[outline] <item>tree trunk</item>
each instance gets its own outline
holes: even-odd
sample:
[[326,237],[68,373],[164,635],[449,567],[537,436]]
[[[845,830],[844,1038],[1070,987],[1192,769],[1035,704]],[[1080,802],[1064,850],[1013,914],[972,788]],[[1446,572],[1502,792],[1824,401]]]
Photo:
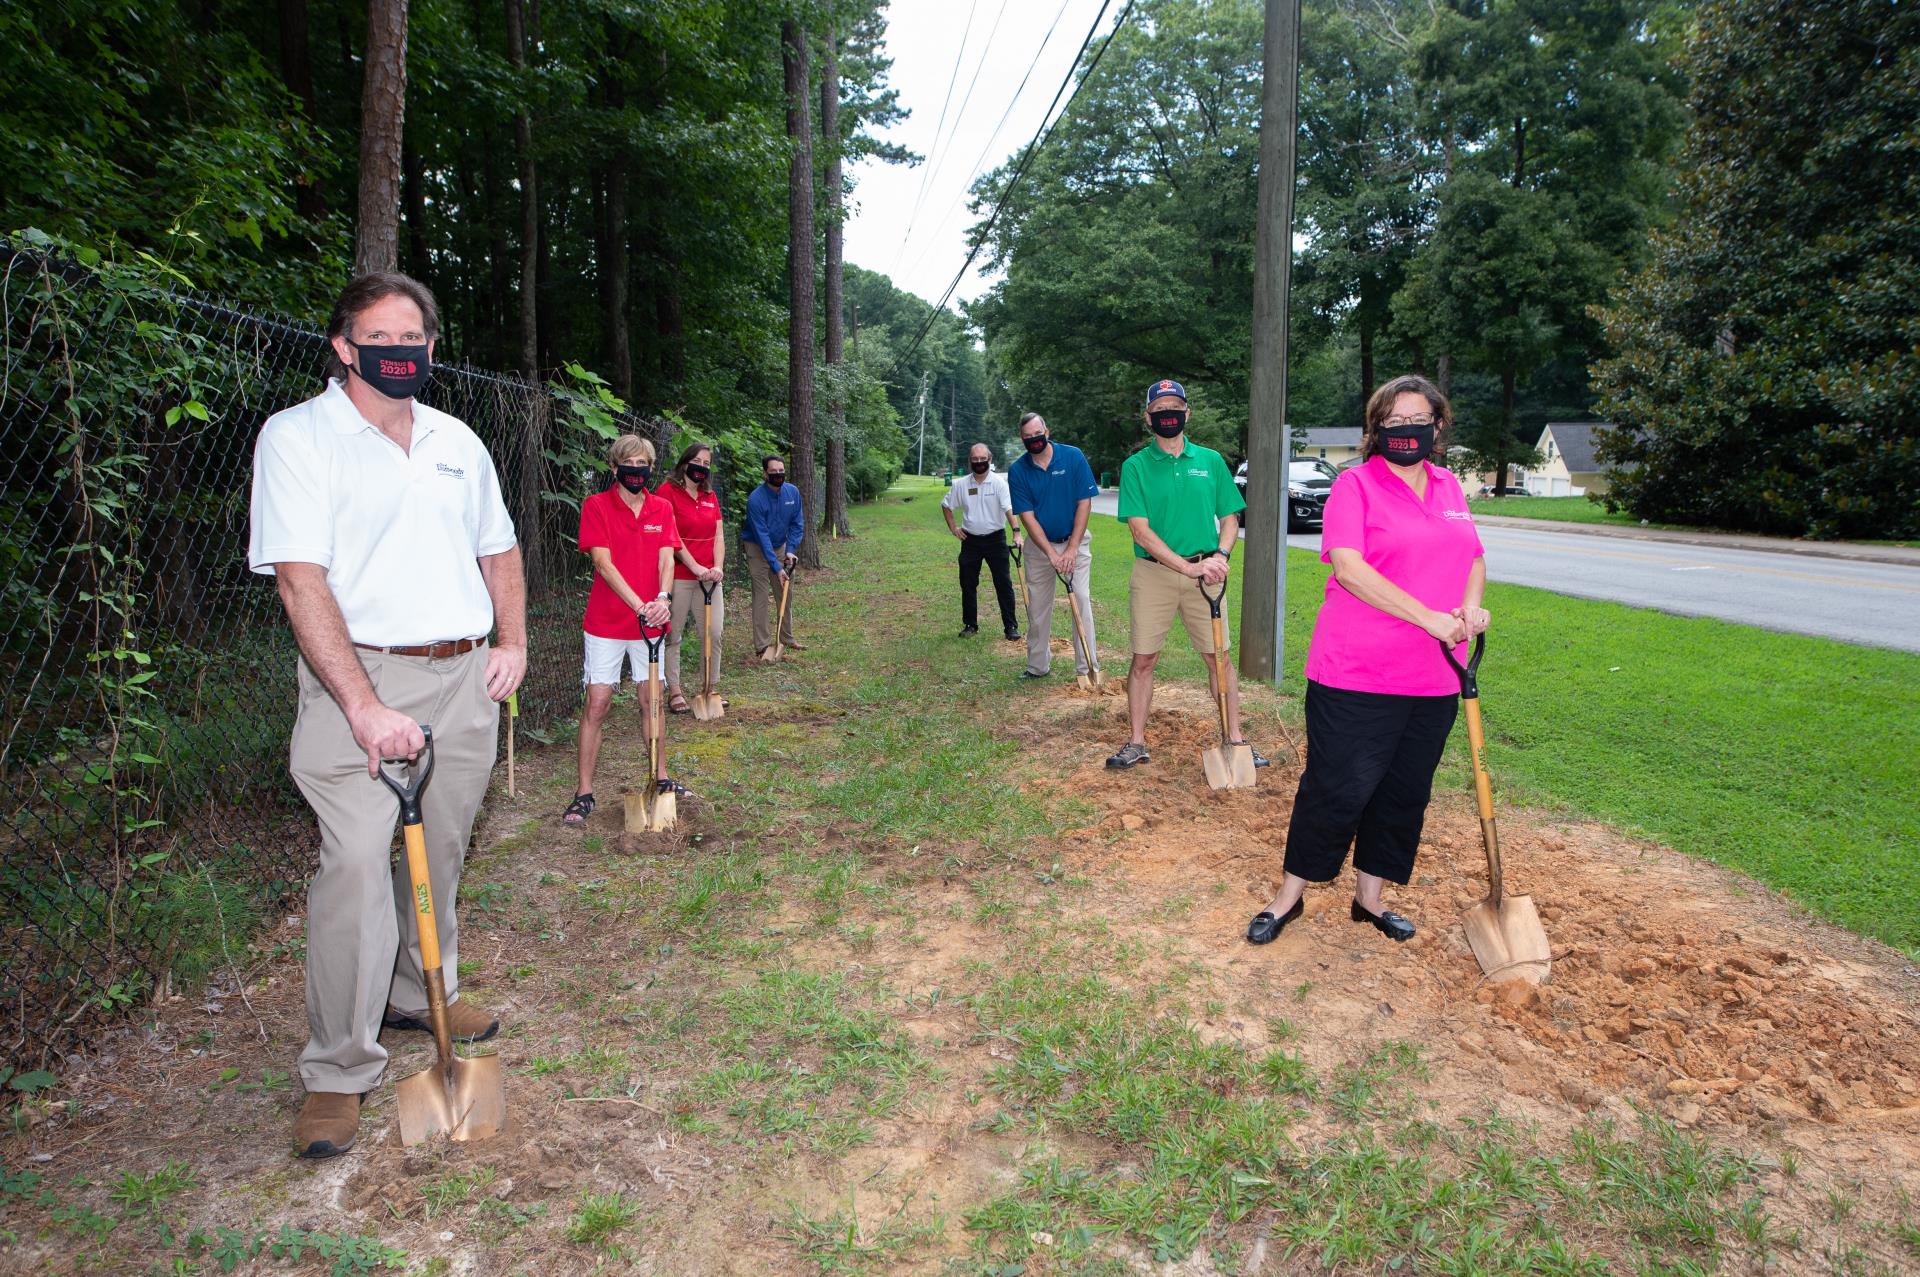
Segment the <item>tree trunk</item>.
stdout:
[[407,273],[431,287],[426,235],[425,166],[423,157],[417,147],[403,141],[403,197],[407,235]]
[[360,164],[355,256],[355,274],[395,270],[398,259],[407,37],[407,0],[369,0],[364,85],[362,98]]
[[[1511,441],[1513,433],[1516,380],[1516,368],[1509,362],[1502,367],[1502,385],[1501,418],[1504,440]],[[1508,484],[1508,463],[1504,455],[1499,463],[1495,480],[1497,493],[1504,494]]]
[[839,389],[842,369],[843,241],[842,157],[838,119],[840,90],[835,33],[830,25],[824,35],[824,58],[821,81],[821,143],[827,154],[825,185],[827,203],[825,233],[824,296],[824,353],[835,390],[830,409],[826,455],[826,506],[821,522],[822,535],[838,538],[852,535],[847,510],[845,404]]
[[[632,355],[628,313],[629,277],[627,171],[623,153],[616,147],[604,170],[598,261],[602,313],[603,359],[613,391],[629,404],[633,402]],[[615,114],[625,107],[624,87],[616,73],[609,76],[605,87],[607,108]]]
[[[301,101],[308,124],[316,129],[319,125],[317,102],[310,49],[307,0],[280,0],[279,11],[281,69],[284,81],[290,91]],[[294,191],[296,211],[302,218],[316,220],[325,216],[326,208],[324,196],[310,173],[302,171],[294,175]]]
[[1525,172],[1525,157],[1526,127],[1524,118],[1516,118],[1514,122],[1515,138],[1515,163],[1513,181],[1515,187],[1520,186],[1524,180]]
[[[807,35],[796,21],[782,23],[782,50],[787,112],[787,131],[792,147],[789,168],[789,243],[788,266],[790,325],[789,362],[790,478],[805,501],[815,501],[813,396],[815,307],[812,134]],[[802,543],[800,558],[805,567],[820,567],[819,537],[808,537]]]
[[1436,361],[1436,383],[1443,396],[1451,397],[1452,358],[1450,354],[1441,354]]
[[1364,321],[1359,324],[1360,384],[1360,401],[1363,411],[1375,385],[1375,335],[1370,324]]
[[[533,526],[520,530],[528,596],[539,599],[546,586],[546,565],[540,528],[538,495],[543,485],[545,443],[550,420],[551,401],[540,385],[538,305],[538,274],[540,235],[537,173],[533,154],[531,112],[523,98],[515,113],[515,141],[521,190],[521,233],[518,307],[518,354],[521,371],[534,384],[526,425],[521,435],[519,465],[523,503],[532,502],[532,512],[522,518]],[[521,0],[505,0],[508,52],[520,95],[528,93],[526,28]]]

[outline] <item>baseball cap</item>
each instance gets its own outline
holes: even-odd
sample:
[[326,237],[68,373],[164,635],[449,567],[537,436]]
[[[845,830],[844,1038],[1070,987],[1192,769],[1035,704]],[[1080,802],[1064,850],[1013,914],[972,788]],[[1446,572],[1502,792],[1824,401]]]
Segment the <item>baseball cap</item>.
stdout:
[[1150,404],[1154,400],[1161,397],[1170,395],[1179,397],[1183,402],[1187,400],[1187,395],[1182,385],[1176,381],[1168,379],[1155,382],[1147,389],[1146,402]]

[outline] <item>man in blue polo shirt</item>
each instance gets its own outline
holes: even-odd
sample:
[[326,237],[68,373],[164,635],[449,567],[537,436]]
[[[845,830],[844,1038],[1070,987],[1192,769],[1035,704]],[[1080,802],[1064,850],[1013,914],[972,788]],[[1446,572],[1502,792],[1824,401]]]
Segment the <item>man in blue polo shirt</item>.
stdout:
[[[1023,566],[1028,594],[1027,665],[1020,678],[1037,679],[1050,673],[1050,640],[1056,581],[1063,576],[1071,580],[1071,603],[1080,617],[1080,631],[1089,645],[1095,643],[1090,597],[1090,544],[1086,533],[1092,499],[1099,490],[1082,450],[1052,440],[1046,421],[1036,412],[1028,412],[1020,419],[1019,432],[1026,454],[1009,466],[1008,477],[1012,511],[1022,520],[1030,539]],[[1075,642],[1076,674],[1089,673],[1091,656]]]

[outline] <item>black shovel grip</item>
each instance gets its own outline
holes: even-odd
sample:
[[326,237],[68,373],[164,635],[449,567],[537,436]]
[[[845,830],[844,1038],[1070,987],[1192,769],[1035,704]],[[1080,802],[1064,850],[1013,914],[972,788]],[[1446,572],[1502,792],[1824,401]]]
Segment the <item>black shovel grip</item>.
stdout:
[[1218,621],[1221,617],[1221,606],[1227,586],[1224,577],[1218,591],[1214,593],[1208,593],[1204,578],[1196,578],[1196,583],[1209,605],[1212,618]]
[[701,581],[697,583],[702,592],[705,604],[709,606],[713,603],[714,591],[719,587],[719,583]]
[[650,632],[656,627],[651,627],[641,618],[639,624],[642,640],[647,644],[650,662],[658,662],[661,658],[662,646],[671,629],[671,623],[657,627],[657,633]]
[[399,800],[403,824],[417,825],[422,823],[420,796],[427,784],[433,771],[433,738],[431,725],[421,724],[424,743],[419,760],[406,768],[408,783],[403,784],[388,771],[387,760],[382,760],[379,770],[380,778]]
[[1437,639],[1448,662],[1455,670],[1460,679],[1463,699],[1478,699],[1477,673],[1485,648],[1485,631],[1475,636],[1473,649],[1468,661],[1463,666],[1455,657],[1450,643]]

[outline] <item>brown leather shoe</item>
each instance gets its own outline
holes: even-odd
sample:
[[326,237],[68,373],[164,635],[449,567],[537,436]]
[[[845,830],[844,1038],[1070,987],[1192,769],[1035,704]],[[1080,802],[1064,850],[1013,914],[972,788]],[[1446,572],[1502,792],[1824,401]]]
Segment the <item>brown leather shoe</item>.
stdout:
[[309,1091],[294,1127],[294,1145],[297,1156],[304,1158],[323,1158],[339,1155],[349,1150],[355,1142],[361,1107],[361,1095]]
[[[455,1040],[469,1043],[486,1041],[495,1035],[500,1027],[497,1018],[463,1000],[457,1000],[448,1004],[449,1031]],[[431,1032],[431,1025],[426,1010],[415,1013],[403,1012],[389,1005],[383,1017],[383,1027],[404,1030]]]

